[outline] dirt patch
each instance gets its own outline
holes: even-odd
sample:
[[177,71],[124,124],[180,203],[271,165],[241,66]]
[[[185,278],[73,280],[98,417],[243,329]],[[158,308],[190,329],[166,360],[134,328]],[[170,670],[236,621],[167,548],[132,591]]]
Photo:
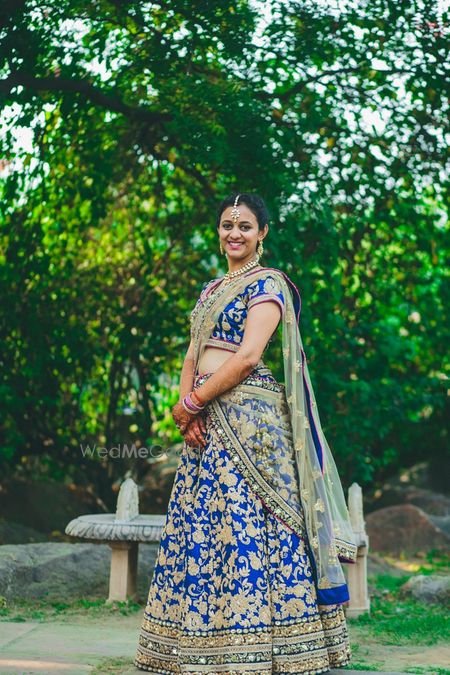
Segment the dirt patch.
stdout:
[[419,672],[434,674],[438,668],[441,674],[450,666],[450,646],[446,643],[440,643],[433,645],[387,645],[376,639],[369,636],[358,628],[350,625],[348,626],[354,659],[349,668],[362,665],[374,667],[378,670],[395,671],[393,670],[404,671],[408,669],[417,668]]

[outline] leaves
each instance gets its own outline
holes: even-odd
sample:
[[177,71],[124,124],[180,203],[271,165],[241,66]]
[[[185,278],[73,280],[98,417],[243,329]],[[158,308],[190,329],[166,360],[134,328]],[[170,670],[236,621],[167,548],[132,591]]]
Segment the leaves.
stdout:
[[[376,486],[391,471],[424,457],[437,463],[444,445],[447,314],[445,227],[448,181],[445,135],[448,112],[445,73],[446,19],[433,28],[418,24],[409,4],[376,0],[339,11],[307,2],[265,2],[267,14],[246,1],[193,3],[176,0],[159,3],[64,0],[44,5],[27,0],[6,11],[0,34],[2,59],[0,93],[4,111],[2,149],[0,271],[2,286],[1,338],[3,348],[0,396],[4,412],[0,455],[11,470],[36,456],[82,480],[91,475],[106,495],[112,481],[137,466],[122,462],[83,469],[78,443],[150,442],[168,444],[179,438],[164,412],[176,399],[179,372],[189,339],[188,314],[204,281],[225,271],[218,249],[215,225],[217,203],[235,188],[263,194],[272,215],[264,263],[284,269],[298,286],[303,297],[302,330],[325,429],[345,480]],[[273,345],[273,369],[281,379],[279,346]],[[22,128],[31,139],[25,147]]]

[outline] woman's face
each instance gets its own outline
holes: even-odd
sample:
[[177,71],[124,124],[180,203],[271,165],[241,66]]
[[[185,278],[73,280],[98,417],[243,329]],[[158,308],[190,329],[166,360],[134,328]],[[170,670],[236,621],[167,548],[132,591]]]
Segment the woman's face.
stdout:
[[244,204],[238,204],[237,207],[241,214],[235,223],[231,216],[233,206],[227,207],[222,213],[218,230],[219,238],[223,248],[229,258],[244,263],[253,259],[255,255],[258,241],[264,237],[269,229],[267,223],[263,230],[259,231],[256,217],[250,209]]

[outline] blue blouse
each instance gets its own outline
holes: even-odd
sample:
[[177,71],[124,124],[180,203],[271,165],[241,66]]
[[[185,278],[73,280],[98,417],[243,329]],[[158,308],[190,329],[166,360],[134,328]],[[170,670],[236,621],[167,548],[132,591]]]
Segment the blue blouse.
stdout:
[[[250,273],[248,284],[243,291],[232,299],[219,316],[216,324],[206,344],[210,346],[216,347],[230,351],[237,351],[242,343],[247,315],[252,306],[269,301],[278,303],[283,315],[285,310],[285,299],[280,285],[274,273],[268,272],[265,276],[252,282]],[[203,286],[198,302],[204,302],[209,295],[218,284],[221,279],[212,279]]]

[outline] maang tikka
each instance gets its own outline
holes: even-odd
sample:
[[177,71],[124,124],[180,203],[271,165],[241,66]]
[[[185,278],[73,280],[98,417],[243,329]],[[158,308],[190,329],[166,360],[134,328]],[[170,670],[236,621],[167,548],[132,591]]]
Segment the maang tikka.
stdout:
[[237,207],[237,203],[240,195],[237,195],[231,212],[231,217],[234,223],[236,223],[240,216],[240,212],[238,208]]
[[[237,195],[234,202],[232,211],[231,212],[231,217],[234,223],[236,223],[240,216],[240,212],[238,208],[237,207],[237,203],[240,195]],[[219,244],[220,252],[223,256],[225,253],[221,243]]]

